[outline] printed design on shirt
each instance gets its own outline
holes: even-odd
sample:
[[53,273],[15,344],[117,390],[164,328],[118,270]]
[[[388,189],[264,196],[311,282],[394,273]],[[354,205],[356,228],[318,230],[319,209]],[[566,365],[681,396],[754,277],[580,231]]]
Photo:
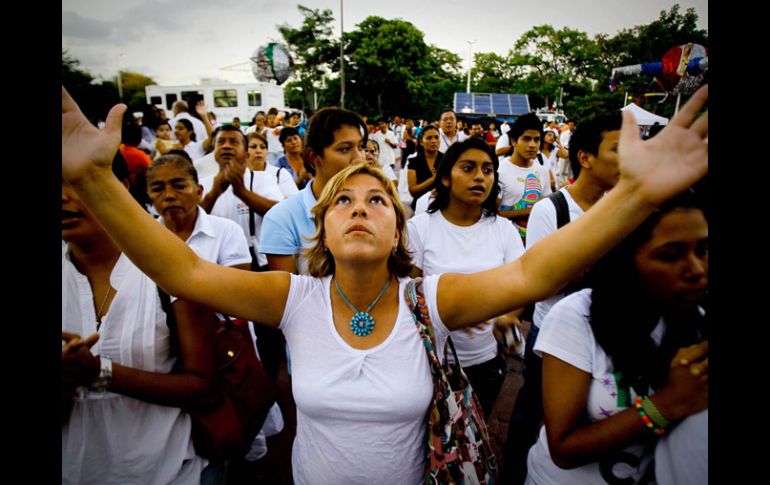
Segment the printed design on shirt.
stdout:
[[617,390],[616,401],[616,406],[619,408],[626,408],[631,406],[631,396],[629,387],[623,382],[623,378],[622,373],[619,371],[612,374],[613,381],[613,386]]
[[[517,181],[524,183],[524,191],[521,198],[512,206],[501,206],[500,210],[520,210],[528,208],[532,206],[541,199],[543,195],[540,180],[537,174],[529,173],[524,179],[518,178]],[[518,229],[520,237],[525,241],[528,218],[515,221],[513,225]]]
[[250,209],[248,205],[244,202],[239,200],[236,207],[236,214],[239,215],[249,215],[250,213]]

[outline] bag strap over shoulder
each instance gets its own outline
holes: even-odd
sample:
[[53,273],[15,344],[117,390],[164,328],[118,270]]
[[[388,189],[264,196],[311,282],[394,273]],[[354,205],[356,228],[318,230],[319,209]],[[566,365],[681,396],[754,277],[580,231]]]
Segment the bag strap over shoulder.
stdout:
[[[426,348],[429,358],[434,376],[439,376],[445,372],[438,357],[435,333],[435,331],[430,318],[425,296],[422,290],[422,278],[415,278],[406,285],[406,299]],[[453,344],[451,337],[447,336],[446,343],[452,354],[456,363],[460,362]],[[446,354],[447,346],[444,349],[444,361],[446,361]],[[434,369],[434,356],[436,360],[435,364],[440,370]]]
[[570,222],[569,209],[567,201],[565,196],[561,190],[558,190],[547,196],[551,201],[556,209],[557,223],[557,230]]

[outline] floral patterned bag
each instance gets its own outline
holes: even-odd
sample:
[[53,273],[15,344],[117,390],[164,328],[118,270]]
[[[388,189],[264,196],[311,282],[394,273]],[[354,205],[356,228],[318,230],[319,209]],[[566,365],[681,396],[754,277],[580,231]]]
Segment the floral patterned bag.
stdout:
[[[481,406],[469,382],[460,365],[451,337],[447,338],[443,361],[438,358],[434,332],[421,286],[421,278],[410,281],[406,288],[406,297],[427,352],[434,383],[433,399],[427,415],[428,437],[425,484],[493,485],[497,478],[497,464],[491,445]],[[455,362],[447,362],[447,347],[451,349]]]

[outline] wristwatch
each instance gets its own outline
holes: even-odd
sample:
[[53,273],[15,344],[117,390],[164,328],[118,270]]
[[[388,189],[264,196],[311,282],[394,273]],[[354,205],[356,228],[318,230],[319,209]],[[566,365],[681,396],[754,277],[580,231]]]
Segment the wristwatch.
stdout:
[[100,372],[96,379],[92,383],[89,387],[90,391],[103,392],[111,388],[112,372],[112,362],[108,357],[102,356],[98,356],[100,360]]

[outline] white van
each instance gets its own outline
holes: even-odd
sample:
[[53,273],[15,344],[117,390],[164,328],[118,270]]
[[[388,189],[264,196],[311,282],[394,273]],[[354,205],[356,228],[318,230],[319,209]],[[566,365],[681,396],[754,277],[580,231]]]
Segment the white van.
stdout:
[[555,122],[559,124],[566,122],[567,118],[562,110],[558,110],[554,111],[550,109],[546,108],[540,108],[536,110],[536,115],[541,121],[546,122]]
[[285,102],[283,89],[279,85],[263,82],[235,84],[226,83],[176,86],[166,86],[150,85],[145,87],[147,103],[165,110],[169,119],[173,117],[172,110],[173,103],[178,100],[188,101],[190,111],[194,111],[194,106],[198,99],[203,98],[209,111],[213,112],[220,123],[231,123],[234,117],[238,117],[244,126],[248,126],[255,114],[259,111],[267,112],[270,108],[274,107],[281,111],[296,111],[285,106]]

